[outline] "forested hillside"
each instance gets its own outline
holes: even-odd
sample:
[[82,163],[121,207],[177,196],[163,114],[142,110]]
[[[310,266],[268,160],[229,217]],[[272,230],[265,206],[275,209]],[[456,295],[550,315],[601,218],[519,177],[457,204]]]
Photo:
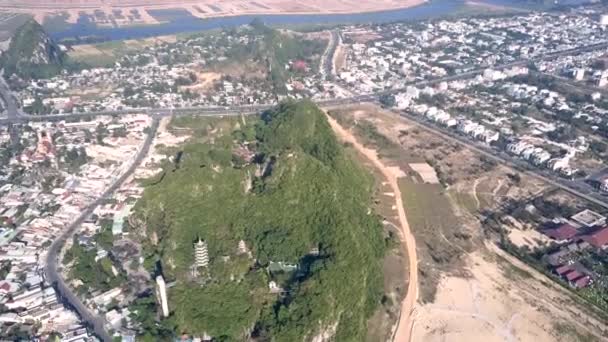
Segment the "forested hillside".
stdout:
[[10,42],[8,50],[4,51],[0,61],[6,77],[15,74],[24,79],[48,78],[57,74],[62,70],[65,59],[65,55],[54,41],[49,37],[40,24],[32,19],[23,24],[15,33]]
[[[176,157],[165,165],[163,174],[147,181],[146,191],[136,207],[138,226],[131,229],[144,240],[148,269],[158,271],[158,261],[166,277],[178,282],[169,292],[171,316],[162,323],[176,334],[185,333],[200,336],[206,333],[220,341],[237,341],[252,336],[260,340],[289,341],[311,340],[322,332],[338,341],[362,341],[365,337],[367,319],[379,303],[382,295],[381,261],[385,248],[380,221],[371,211],[371,177],[346,156],[321,111],[312,102],[284,103],[258,119],[213,121],[197,118],[176,118],[171,124],[177,128],[189,128],[195,136],[182,147],[168,151]],[[193,243],[198,237],[208,242],[210,262],[208,269],[198,268],[198,277],[193,277],[191,268],[194,256]],[[251,164],[236,151],[244,146],[256,155]],[[149,340],[169,339],[169,330],[161,336],[146,333]],[[272,280],[284,291],[270,291],[269,284]],[[244,240],[250,255],[239,249],[239,240]]]

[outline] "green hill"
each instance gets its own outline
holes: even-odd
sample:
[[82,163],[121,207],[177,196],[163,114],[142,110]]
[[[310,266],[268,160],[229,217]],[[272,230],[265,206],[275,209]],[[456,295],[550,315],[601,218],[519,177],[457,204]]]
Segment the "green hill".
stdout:
[[62,70],[65,59],[65,55],[58,46],[47,34],[42,27],[34,20],[29,20],[17,29],[10,42],[9,47],[2,55],[0,62],[6,77],[16,75],[24,79],[29,79],[48,78],[57,74]]
[[[158,259],[166,276],[178,281],[169,293],[171,316],[162,325],[173,327],[173,333],[208,334],[220,341],[239,341],[254,335],[258,340],[291,341],[309,340],[323,331],[335,334],[335,341],[364,341],[367,319],[379,303],[382,293],[381,261],[385,249],[379,217],[370,214],[372,177],[346,156],[321,111],[311,102],[285,103],[246,124],[239,119],[216,121],[198,118],[175,118],[172,126],[193,129],[195,137],[175,151],[179,157],[165,164],[165,173],[151,180],[135,209],[140,226],[131,228],[144,242],[148,266]],[[202,270],[199,279],[192,279],[193,243],[199,237],[206,240],[209,247],[209,270]],[[245,141],[257,151],[256,163],[244,165],[234,153],[234,148]],[[282,295],[271,293],[268,284],[273,280],[286,291]],[[245,240],[252,257],[238,253],[239,240]],[[282,269],[272,262],[282,262],[298,266],[298,271]],[[170,333],[166,331],[164,337],[148,333],[148,340],[169,339]]]

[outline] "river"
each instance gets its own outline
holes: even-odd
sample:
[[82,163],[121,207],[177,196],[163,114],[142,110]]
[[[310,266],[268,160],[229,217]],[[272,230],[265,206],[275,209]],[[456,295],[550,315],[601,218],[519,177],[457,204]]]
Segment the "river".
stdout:
[[[54,39],[59,40],[81,38],[92,38],[96,41],[102,41],[145,38],[149,37],[232,27],[248,24],[257,17],[269,25],[303,25],[326,24],[353,24],[374,23],[379,24],[400,21],[409,21],[429,19],[441,17],[451,14],[465,6],[465,0],[430,0],[428,3],[414,7],[376,12],[348,14],[313,14],[245,15],[204,19],[195,17],[184,9],[149,10],[148,13],[164,24],[113,28],[99,27],[93,23],[85,16],[81,16],[76,24],[62,24],[59,29],[47,28]],[[529,0],[479,0],[477,1],[504,6],[520,7]],[[589,0],[559,0],[568,4],[578,4],[591,1]]]
[[99,40],[112,40],[135,39],[157,36],[238,26],[248,24],[255,18],[259,18],[269,25],[296,25],[366,23],[383,23],[399,21],[419,20],[448,15],[464,6],[464,0],[433,0],[428,3],[415,7],[377,12],[349,14],[271,15],[247,15],[202,19],[196,18],[185,10],[178,9],[168,10],[149,10],[148,12],[158,20],[165,23],[156,25],[110,28],[99,27],[93,23],[85,16],[80,17],[76,24],[65,25],[59,30],[51,30],[51,37],[57,40],[76,38],[94,37]]

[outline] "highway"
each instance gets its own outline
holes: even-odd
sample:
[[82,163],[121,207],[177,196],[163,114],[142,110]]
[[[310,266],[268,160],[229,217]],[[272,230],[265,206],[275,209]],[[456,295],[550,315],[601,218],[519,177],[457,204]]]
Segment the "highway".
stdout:
[[[19,118],[22,114],[21,110],[18,107],[8,85],[5,80],[4,77],[0,77],[0,96],[6,110],[9,123],[8,124],[8,132],[9,130],[11,144],[13,147],[17,145],[20,139],[18,128],[12,125],[11,121]],[[4,71],[0,71],[0,75],[1,73]]]
[[82,319],[83,323],[92,329],[95,335],[105,342],[111,342],[112,338],[105,329],[105,319],[90,311],[78,297],[66,284],[58,270],[59,256],[61,251],[67,242],[74,234],[85,220],[92,214],[96,207],[100,205],[104,199],[109,198],[135,170],[146,156],[153,141],[158,128],[159,120],[155,118],[151,127],[150,131],[139,152],[135,157],[131,165],[126,172],[113,182],[104,192],[102,196],[86,207],[82,213],[68,226],[62,231],[58,238],[53,241],[46,258],[44,270],[46,280],[57,290],[58,295],[74,309]]
[[405,118],[409,121],[447,140],[458,143],[498,162],[506,164],[522,173],[543,181],[553,186],[557,187],[578,197],[605,208],[608,208],[608,200],[600,194],[588,184],[581,180],[572,180],[559,177],[550,171],[534,167],[525,161],[512,156],[505,152],[458,134],[455,130],[445,129],[423,119],[424,118],[401,112],[393,111]]
[[8,85],[3,77],[0,77],[0,96],[6,108],[7,114],[8,119],[14,119],[24,115],[18,107]]
[[[213,106],[201,106],[177,108],[139,108],[133,109],[52,115],[30,115],[23,113],[16,107],[8,108],[9,113],[6,118],[0,118],[0,124],[20,123],[30,121],[59,121],[74,118],[80,118],[104,115],[118,115],[139,114],[143,112],[156,116],[185,115],[218,116],[253,114],[271,108],[275,104],[263,104],[259,105],[244,105],[223,107]],[[319,106],[326,107],[355,104],[365,102],[374,102],[380,95],[398,93],[404,91],[407,86],[421,87],[433,85],[438,83],[471,78],[481,74],[488,68],[497,70],[509,68],[516,66],[525,66],[532,62],[550,59],[565,55],[608,48],[608,41],[580,47],[549,52],[543,55],[527,59],[521,59],[498,65],[492,65],[484,66],[458,74],[431,79],[415,81],[404,84],[402,88],[391,89],[368,94],[359,95],[348,98],[321,100],[316,102]],[[0,84],[0,95],[5,96],[6,89]],[[325,58],[330,59],[331,54],[327,53]],[[324,62],[326,70],[329,62]],[[336,45],[337,40],[332,39]]]
[[330,39],[327,47],[322,56],[319,71],[323,79],[327,79],[327,77],[335,74],[334,65],[334,56],[338,46],[341,40],[340,34],[337,30],[333,30],[329,32],[330,34]]

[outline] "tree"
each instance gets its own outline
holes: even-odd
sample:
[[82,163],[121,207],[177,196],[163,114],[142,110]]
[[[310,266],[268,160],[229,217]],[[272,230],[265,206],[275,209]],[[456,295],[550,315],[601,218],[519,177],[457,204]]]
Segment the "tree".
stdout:
[[117,128],[112,131],[112,137],[117,138],[122,137],[126,137],[128,133],[127,128],[123,126]]
[[65,151],[64,160],[69,170],[73,172],[77,172],[80,167],[84,165],[88,162],[88,158],[85,147],[79,146],[81,147],[74,147]]
[[88,129],[83,129],[84,135],[84,140],[86,143],[90,143],[92,141],[93,137],[93,136],[92,132]]
[[130,86],[126,86],[123,91],[123,97],[127,98],[132,96],[135,95],[135,91],[132,86],[128,85]]
[[396,104],[396,100],[394,95],[390,94],[385,94],[380,96],[379,100],[383,107],[387,108],[391,108],[395,106]]
[[101,219],[101,225],[100,232],[95,235],[95,241],[98,245],[104,249],[109,250],[113,247],[113,241],[114,239],[112,231],[113,221],[110,219]]
[[103,145],[104,143],[103,139],[107,136],[109,132],[107,128],[103,123],[99,123],[96,128],[96,140],[98,144]]

